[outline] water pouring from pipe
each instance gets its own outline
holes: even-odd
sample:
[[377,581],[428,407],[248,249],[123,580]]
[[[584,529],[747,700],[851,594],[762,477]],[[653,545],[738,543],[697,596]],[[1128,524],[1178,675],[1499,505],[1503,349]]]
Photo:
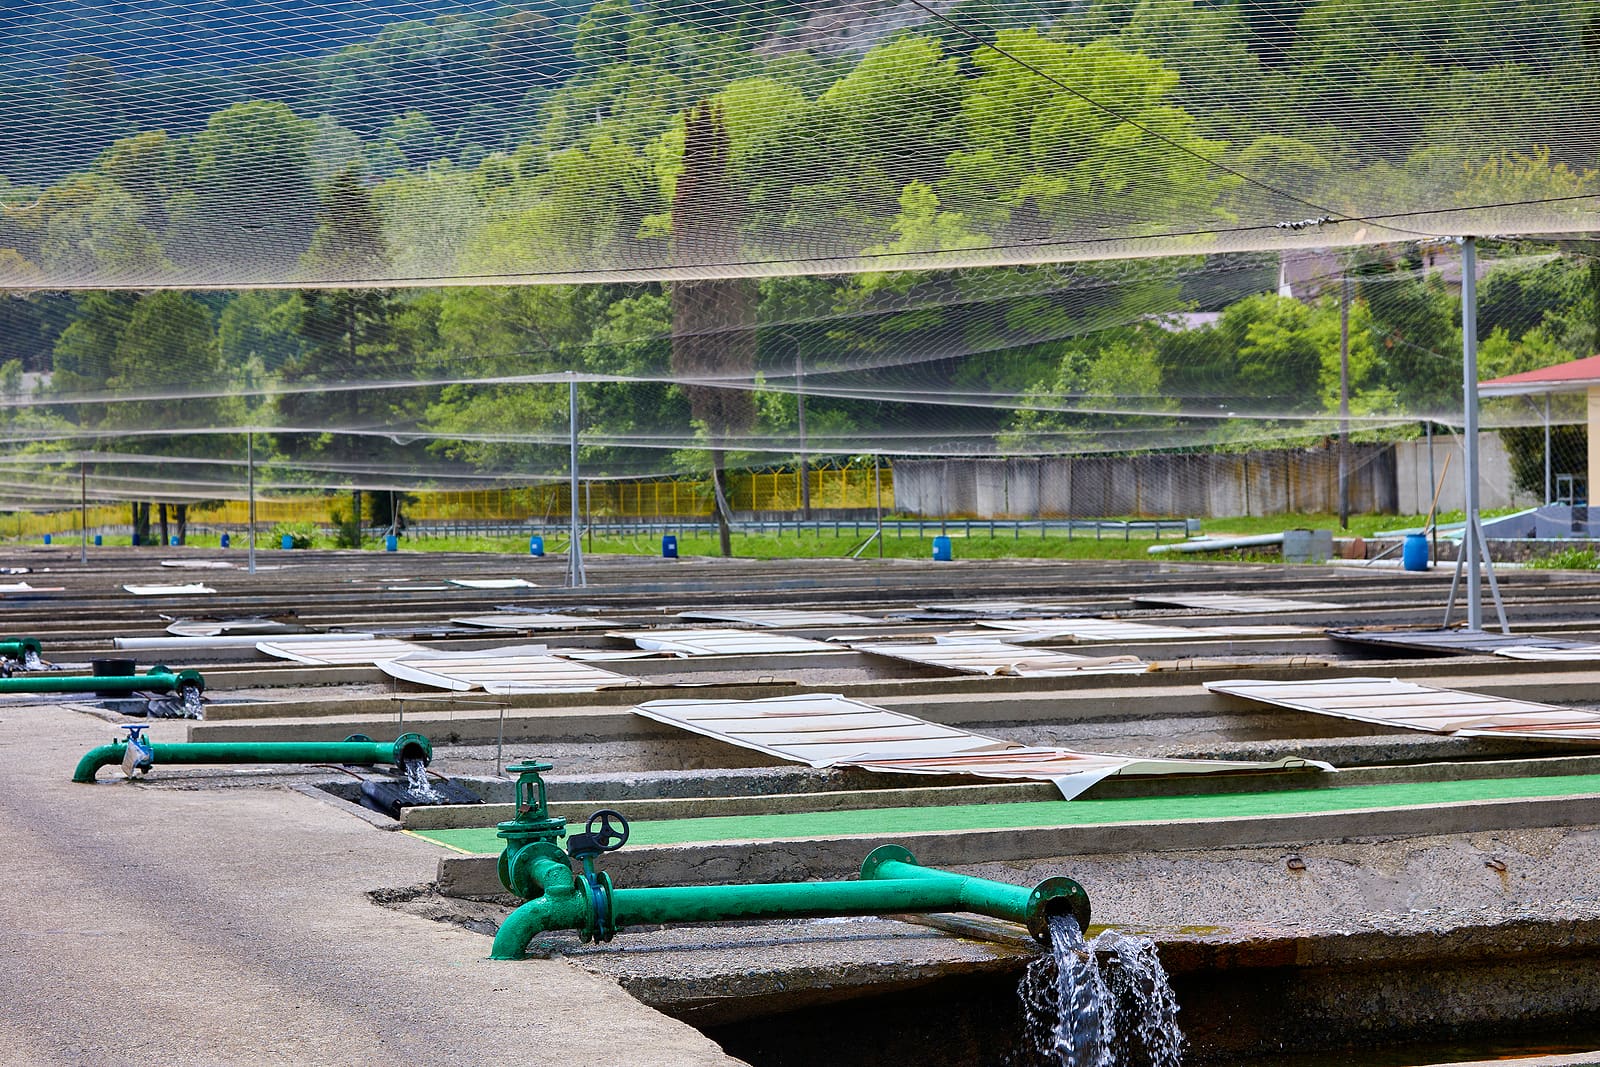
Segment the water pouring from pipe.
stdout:
[[1024,1016],[1024,1031],[1020,1062],[1055,1067],[1180,1067],[1184,1040],[1177,1022],[1178,1005],[1152,939],[1108,929],[1087,942],[1077,923],[1062,915],[1049,918],[1050,950],[1030,963],[1018,988]]

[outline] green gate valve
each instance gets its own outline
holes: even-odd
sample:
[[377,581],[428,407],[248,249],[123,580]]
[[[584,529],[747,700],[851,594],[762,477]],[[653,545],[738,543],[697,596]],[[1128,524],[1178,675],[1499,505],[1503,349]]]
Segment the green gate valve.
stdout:
[[595,860],[601,854],[619,849],[626,843],[629,835],[629,823],[625,816],[613,809],[600,809],[591,814],[585,825],[585,832],[569,837],[567,850],[570,857],[582,863],[583,873],[577,878],[589,898],[591,921],[579,934],[582,941],[610,942],[616,933],[612,904],[613,886],[608,874],[597,870]]
[[530,757],[524,762],[508,766],[507,770],[519,774],[515,789],[516,814],[513,819],[497,824],[497,835],[507,841],[497,864],[500,881],[510,891],[525,899],[532,899],[543,894],[542,882],[534,876],[533,866],[538,861],[555,861],[565,865],[568,858],[557,843],[566,835],[566,819],[551,816],[548,809],[546,786],[540,772],[551,770],[553,766]]

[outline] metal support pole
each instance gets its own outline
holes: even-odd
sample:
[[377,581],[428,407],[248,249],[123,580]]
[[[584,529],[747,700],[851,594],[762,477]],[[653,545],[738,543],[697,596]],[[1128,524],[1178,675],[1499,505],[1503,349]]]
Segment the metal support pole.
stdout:
[[253,454],[253,432],[247,432],[247,473],[248,497],[248,573],[256,574],[256,508]]
[[881,455],[874,454],[875,515],[876,519],[876,534],[879,559],[883,558],[884,553],[882,536],[883,524],[883,516],[881,482]]
[[807,448],[805,417],[805,400],[802,358],[798,342],[793,342],[797,396],[797,423],[799,442],[799,475],[801,510],[803,519],[809,521],[811,517],[811,505],[809,479],[809,462]]
[[1466,580],[1467,628],[1471,631],[1482,631],[1483,613],[1481,582],[1481,532],[1478,527],[1479,491],[1477,356],[1476,315],[1477,311],[1475,238],[1466,237],[1462,245],[1462,327],[1463,349],[1463,463],[1465,522],[1461,551],[1466,554]]
[[88,543],[87,520],[86,464],[80,460],[80,563],[87,563],[87,547]]
[[567,584],[571,587],[582,587],[586,585],[582,554],[580,526],[579,477],[578,408],[578,386],[576,372],[570,372],[569,385],[570,492],[568,565]]
[[1349,352],[1349,318],[1352,293],[1352,282],[1347,272],[1342,279],[1340,318],[1340,433],[1338,447],[1338,475],[1339,519],[1341,529],[1348,529],[1349,509],[1349,417],[1350,413]]
[[1544,503],[1549,505],[1552,501],[1551,417],[1550,393],[1546,393],[1544,399],[1544,445],[1543,462],[1544,484]]

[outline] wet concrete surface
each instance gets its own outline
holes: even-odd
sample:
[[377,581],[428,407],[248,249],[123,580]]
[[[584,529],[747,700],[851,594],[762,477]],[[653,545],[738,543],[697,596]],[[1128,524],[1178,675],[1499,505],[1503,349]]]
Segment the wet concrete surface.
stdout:
[[[369,891],[427,877],[434,849],[406,835],[382,833],[330,806],[284,788],[163,790],[116,782],[80,786],[67,780],[79,754],[104,740],[105,724],[52,705],[0,714],[0,756],[8,781],[0,796],[7,890],[0,898],[0,1046],[7,1064],[487,1064],[527,1050],[543,1057],[700,1065],[733,1063],[694,1029],[649,1011],[610,981],[559,961],[493,964],[481,936],[383,908],[366,897]],[[611,1028],[575,1027],[572,1019],[611,1018]]]

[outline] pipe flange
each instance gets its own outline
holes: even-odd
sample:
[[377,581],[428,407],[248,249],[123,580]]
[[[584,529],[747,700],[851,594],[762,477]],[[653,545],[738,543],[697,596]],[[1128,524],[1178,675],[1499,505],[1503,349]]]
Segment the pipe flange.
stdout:
[[1048,918],[1053,915],[1065,914],[1070,915],[1082,931],[1087,932],[1090,922],[1090,902],[1086,892],[1077,881],[1063,877],[1052,877],[1038,884],[1031,893],[1027,903],[1027,928],[1038,943],[1048,945],[1050,941]]
[[397,737],[393,745],[394,758],[399,763],[418,758],[424,765],[431,763],[433,754],[431,743],[426,737],[416,733],[404,733]]
[[899,862],[917,866],[916,858],[905,848],[896,844],[887,844],[878,847],[868,854],[862,862],[860,878],[864,880],[877,878],[879,869],[887,862]]
[[589,906],[587,921],[579,933],[580,941],[602,943],[610,942],[616,934],[612,905],[612,883],[606,872],[596,872],[592,878],[586,874],[577,875],[576,880],[582,892],[587,895]]

